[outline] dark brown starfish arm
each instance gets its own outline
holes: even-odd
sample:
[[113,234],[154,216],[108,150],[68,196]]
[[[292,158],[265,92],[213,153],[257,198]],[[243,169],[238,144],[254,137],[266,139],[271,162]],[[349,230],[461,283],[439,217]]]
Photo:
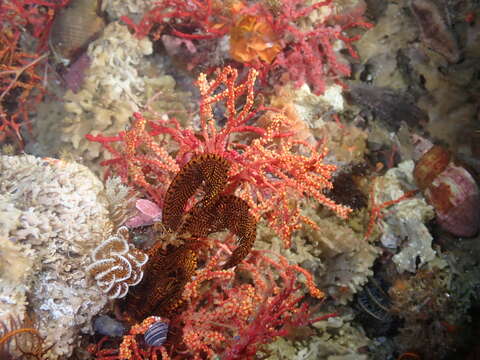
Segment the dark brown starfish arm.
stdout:
[[174,178],[168,189],[164,199],[163,216],[163,223],[173,231],[177,231],[182,221],[182,216],[184,212],[187,202],[203,184],[205,195],[198,206],[209,207],[216,198],[223,190],[226,184],[230,163],[222,157],[215,154],[203,154],[194,156],[180,171]]
[[237,236],[238,247],[233,252],[227,262],[223,267],[224,270],[235,266],[241,262],[249,253],[253,245],[256,238],[256,219],[250,214],[248,204],[240,198],[233,195],[221,195],[218,200],[216,207],[217,222],[215,225],[216,231],[227,229]]
[[151,314],[166,316],[172,311],[176,309],[181,302],[181,296],[186,283],[190,280],[196,269],[197,263],[197,257],[196,252],[184,246],[176,248],[170,248],[160,255],[161,251],[157,247],[157,252],[154,257],[154,261],[149,261],[145,270],[145,276],[141,283],[131,289],[128,293],[125,304],[128,315],[138,321],[140,321]]

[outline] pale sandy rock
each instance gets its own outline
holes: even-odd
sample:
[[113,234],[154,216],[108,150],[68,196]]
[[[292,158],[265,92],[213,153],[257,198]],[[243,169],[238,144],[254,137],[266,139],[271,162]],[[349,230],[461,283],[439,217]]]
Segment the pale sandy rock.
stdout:
[[126,192],[117,182],[106,186],[116,188],[106,191],[101,181],[86,167],[73,162],[67,162],[50,158],[38,158],[29,155],[19,156],[0,156],[0,250],[0,321],[12,316],[21,320],[27,315],[34,320],[35,325],[45,339],[45,346],[53,345],[46,359],[68,358],[80,341],[80,334],[91,331],[91,319],[106,305],[107,299],[90,281],[85,269],[90,262],[91,251],[104,239],[106,229],[111,228],[111,212],[117,220],[123,216],[118,207],[122,206]]

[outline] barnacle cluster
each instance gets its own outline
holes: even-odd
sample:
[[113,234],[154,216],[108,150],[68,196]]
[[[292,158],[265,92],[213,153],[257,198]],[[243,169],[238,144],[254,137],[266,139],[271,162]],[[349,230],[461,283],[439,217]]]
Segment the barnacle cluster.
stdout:
[[[126,299],[126,316],[138,320],[152,314],[167,314],[179,307],[183,290],[197,268],[197,253],[201,238],[206,238],[209,234],[227,229],[237,236],[239,244],[222,268],[229,269],[241,262],[248,254],[256,237],[256,220],[249,212],[249,207],[245,201],[233,195],[224,193],[230,164],[227,160],[216,154],[201,154],[193,157],[174,178],[170,185],[165,197],[163,211],[163,225],[167,228],[168,236],[179,238],[184,242],[178,246],[169,245],[164,250],[164,242],[160,239],[148,252],[149,260],[145,267],[144,280],[130,291]],[[189,201],[201,187],[204,192],[203,196],[186,214],[185,209]],[[146,293],[150,294],[145,298]]]

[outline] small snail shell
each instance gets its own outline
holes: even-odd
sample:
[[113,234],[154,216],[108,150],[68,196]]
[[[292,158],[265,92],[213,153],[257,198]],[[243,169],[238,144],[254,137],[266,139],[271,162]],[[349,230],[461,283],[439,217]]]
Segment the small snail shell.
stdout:
[[462,167],[456,165],[451,161],[451,157],[448,151],[441,147],[432,145],[427,151],[420,155],[414,170],[414,176],[418,186],[423,191],[428,203],[432,205],[435,209],[437,221],[443,229],[457,236],[470,237],[476,234],[479,230],[480,214],[480,195],[478,186],[470,173]]
[[160,346],[164,344],[166,340],[169,328],[169,323],[159,320],[152,324],[147,330],[144,335],[144,339],[146,344],[150,346]]

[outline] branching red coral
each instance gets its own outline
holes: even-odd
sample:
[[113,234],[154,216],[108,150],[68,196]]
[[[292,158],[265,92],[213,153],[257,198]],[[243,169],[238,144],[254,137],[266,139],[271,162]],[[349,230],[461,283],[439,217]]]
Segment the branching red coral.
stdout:
[[0,18],[2,19],[1,28],[9,28],[16,34],[26,30],[35,38],[39,40],[37,48],[38,53],[44,52],[47,48],[48,44],[48,38],[55,14],[55,12],[67,5],[70,0],[4,0],[0,5]]
[[23,147],[23,141],[20,130],[23,125],[28,124],[29,101],[32,101],[32,96],[36,96],[36,101],[39,101],[43,91],[42,79],[38,74],[36,70],[37,65],[46,58],[46,54],[39,56],[35,54],[25,53],[19,50],[19,43],[20,33],[15,34],[7,29],[0,34],[0,141],[7,137],[11,138]]
[[[310,294],[320,300],[324,294],[315,287],[310,274],[297,266],[290,265],[286,258],[266,251],[254,251],[251,256],[239,266],[242,277],[237,277],[231,272],[217,269],[221,258],[228,254],[228,250],[220,250],[186,287],[183,298],[188,302],[188,307],[180,316],[180,321],[183,325],[183,342],[187,348],[186,352],[195,359],[210,358],[215,354],[222,354],[222,359],[253,359],[261,345],[271,342],[278,336],[288,335],[290,329],[305,326],[325,318],[313,319],[308,305],[303,303],[302,284],[297,280],[300,274],[305,275]],[[199,290],[208,285],[209,291]]]
[[[250,257],[239,265],[240,277],[230,270],[220,270],[220,264],[231,255],[231,247],[215,241],[212,246],[218,249],[216,253],[185,287],[183,298],[186,304],[185,310],[170,321],[174,327],[163,347],[148,347],[137,335],[144,333],[150,318],[135,326],[123,338],[120,344],[106,349],[107,338],[102,339],[97,345],[91,345],[88,350],[95,355],[97,360],[132,359],[156,359],[161,352],[161,359],[212,359],[216,356],[226,359],[253,359],[262,346],[274,341],[276,337],[288,335],[291,331],[337,315],[331,314],[314,318],[312,309],[303,301],[306,290],[313,298],[322,299],[324,295],[314,284],[311,274],[295,265],[291,265],[286,258],[268,251],[254,251]],[[300,281],[303,275],[305,282]]]
[[[228,32],[228,28],[226,24],[229,22],[228,17],[222,14],[222,10],[224,6],[223,2],[215,0],[164,0],[159,2],[145,14],[139,24],[135,24],[132,20],[125,16],[120,19],[134,29],[137,36],[144,37],[151,33],[154,26],[169,26],[173,35],[183,38],[190,39],[210,39],[222,37]],[[157,29],[154,33],[158,34],[162,32]]]
[[[268,7],[262,2],[243,9],[242,13],[254,16],[261,21],[266,21],[272,30],[281,40],[283,50],[277,55],[271,66],[264,62],[257,62],[254,66],[264,72],[274,68],[278,69],[287,74],[289,78],[298,87],[306,83],[310,86],[315,94],[319,95],[324,93],[327,79],[337,80],[350,75],[350,66],[334,49],[334,43],[340,40],[353,58],[359,57],[351,44],[359,38],[358,36],[348,37],[344,31],[354,27],[370,28],[372,24],[366,22],[357,14],[346,22],[339,24],[340,21],[333,21],[330,25],[329,20],[335,4],[333,0],[320,1],[306,7],[304,0],[281,0],[275,8]],[[326,9],[326,15],[322,15],[319,20],[312,24],[310,29],[304,30],[298,23],[300,19],[308,17],[316,9]]]
[[[52,24],[55,11],[67,4],[67,0],[61,0],[54,2],[39,0],[5,0],[0,3],[0,54],[0,141],[10,138],[23,148],[23,141],[20,130],[24,125],[30,126],[29,119],[29,111],[42,99],[44,92],[43,78],[40,74],[40,66],[47,56],[46,50],[49,31]],[[20,40],[27,34],[27,30],[32,36],[38,40],[37,52],[27,52],[22,50]]]
[[[336,212],[340,217],[345,218],[352,209],[335,203],[324,195],[322,191],[332,187],[331,178],[337,166],[323,163],[328,150],[322,146],[315,147],[303,141],[294,139],[288,130],[290,119],[278,112],[272,111],[272,120],[266,129],[254,125],[255,116],[264,109],[253,110],[254,96],[253,87],[257,74],[255,70],[250,71],[245,81],[239,83],[237,70],[227,67],[218,73],[216,79],[208,81],[206,75],[200,74],[197,83],[201,93],[200,112],[200,131],[196,132],[191,128],[183,129],[175,119],[148,121],[138,113],[134,114],[136,119],[131,128],[115,137],[86,135],[89,140],[101,143],[113,155],[113,159],[104,161],[103,165],[111,166],[125,181],[144,190],[161,206],[169,176],[188,161],[194,154],[215,153],[232,163],[225,194],[235,194],[247,202],[255,219],[264,218],[283,239],[286,247],[290,246],[291,233],[304,222],[314,225],[312,221],[301,214],[299,199],[312,199]],[[154,138],[160,134],[169,135],[177,147],[175,159]],[[225,126],[218,126],[213,109],[220,104],[225,104]]]
[[110,348],[104,347],[109,338],[106,336],[101,339],[97,344],[92,344],[88,346],[87,351],[94,356],[96,360],[156,360],[158,359],[167,360],[171,359],[166,350],[163,346],[155,347],[147,346],[142,342],[137,341],[137,335],[143,335],[154,317],[145,319],[141,324],[134,325],[127,336],[126,334],[122,339],[122,343],[116,348]]
[[[124,17],[123,20],[133,28],[138,36],[142,37],[153,33],[155,38],[159,38],[160,34],[167,32],[174,36],[191,40],[217,39],[229,34],[230,54],[233,59],[258,70],[263,80],[273,71],[286,75],[297,87],[307,83],[317,95],[324,93],[326,82],[332,80],[337,82],[350,75],[350,66],[335,48],[340,46],[346,49],[352,58],[359,57],[351,44],[359,39],[359,35],[349,37],[346,32],[353,28],[369,28],[373,25],[364,21],[361,16],[363,9],[354,10],[345,15],[335,13],[336,5],[333,0],[319,1],[307,6],[303,0],[288,0],[248,2],[239,0],[232,0],[228,4],[218,3],[213,0],[162,0],[145,14],[139,24],[134,24],[131,19]],[[301,23],[315,11],[322,12],[314,16],[318,19],[307,26]]]
[[[347,216],[350,209],[335,203],[323,195],[323,190],[332,187],[330,179],[337,167],[323,163],[327,150],[321,144],[317,147],[295,138],[289,128],[290,119],[278,111],[262,108],[254,108],[254,84],[258,72],[251,70],[243,82],[239,82],[237,70],[228,67],[217,72],[217,77],[209,81],[203,73],[197,83],[200,90],[199,129],[184,128],[174,119],[147,120],[137,112],[131,128],[114,137],[87,135],[88,139],[104,144],[114,158],[103,162],[128,182],[150,196],[162,208],[171,210],[170,200],[165,204],[165,187],[175,168],[185,166],[186,180],[191,179],[190,173],[198,177],[180,203],[183,210],[189,211],[188,198],[195,197],[197,182],[209,176],[217,177],[223,189],[211,189],[220,198],[236,195],[249,205],[252,215],[266,219],[285,241],[285,246],[289,246],[291,232],[307,219],[301,215],[299,199],[312,198],[335,211],[341,216]],[[303,297],[298,279],[299,273],[305,277],[307,287],[312,297],[323,298],[323,293],[315,287],[311,274],[297,266],[290,265],[285,258],[257,251],[239,265],[239,269],[245,276],[238,277],[231,271],[220,269],[219,263],[232,254],[231,248],[219,242],[210,248],[220,249],[215,256],[201,260],[206,265],[196,273],[192,281],[190,275],[184,278],[186,285],[183,295],[186,310],[176,309],[177,316],[171,320],[177,330],[181,332],[181,344],[166,345],[171,356],[178,352],[180,356],[200,359],[222,353],[226,359],[250,359],[261,345],[271,341],[277,336],[286,335],[291,327],[308,325],[312,322],[307,305],[302,302]],[[192,159],[218,159],[225,158],[232,167],[220,167],[223,171],[186,166]],[[266,129],[255,125],[258,115],[268,113]],[[173,267],[160,272],[170,275],[175,273],[177,259],[169,255]],[[165,217],[170,227],[177,229],[176,221]],[[174,190],[184,183],[183,179],[173,181]],[[196,257],[188,263],[189,269],[197,266]],[[146,293],[139,288],[139,305]],[[207,208],[212,203],[207,191]],[[176,214],[182,209],[173,208]],[[159,241],[154,247],[163,246]],[[198,170],[207,171],[203,175]]]
[[[175,136],[180,136],[174,128],[158,127],[152,130],[149,122],[139,113],[134,113],[134,123],[130,129],[112,137],[96,136],[89,134],[85,136],[88,140],[99,142],[112,154],[113,158],[102,162],[101,164],[115,170],[115,172],[124,181],[135,187],[143,189],[158,204],[163,204],[163,197],[173,173],[178,172],[180,168],[174,158],[168,154],[168,152],[155,141],[155,136],[164,133],[170,133]],[[110,144],[120,142],[119,148],[116,148]],[[111,173],[107,170],[106,177]]]

